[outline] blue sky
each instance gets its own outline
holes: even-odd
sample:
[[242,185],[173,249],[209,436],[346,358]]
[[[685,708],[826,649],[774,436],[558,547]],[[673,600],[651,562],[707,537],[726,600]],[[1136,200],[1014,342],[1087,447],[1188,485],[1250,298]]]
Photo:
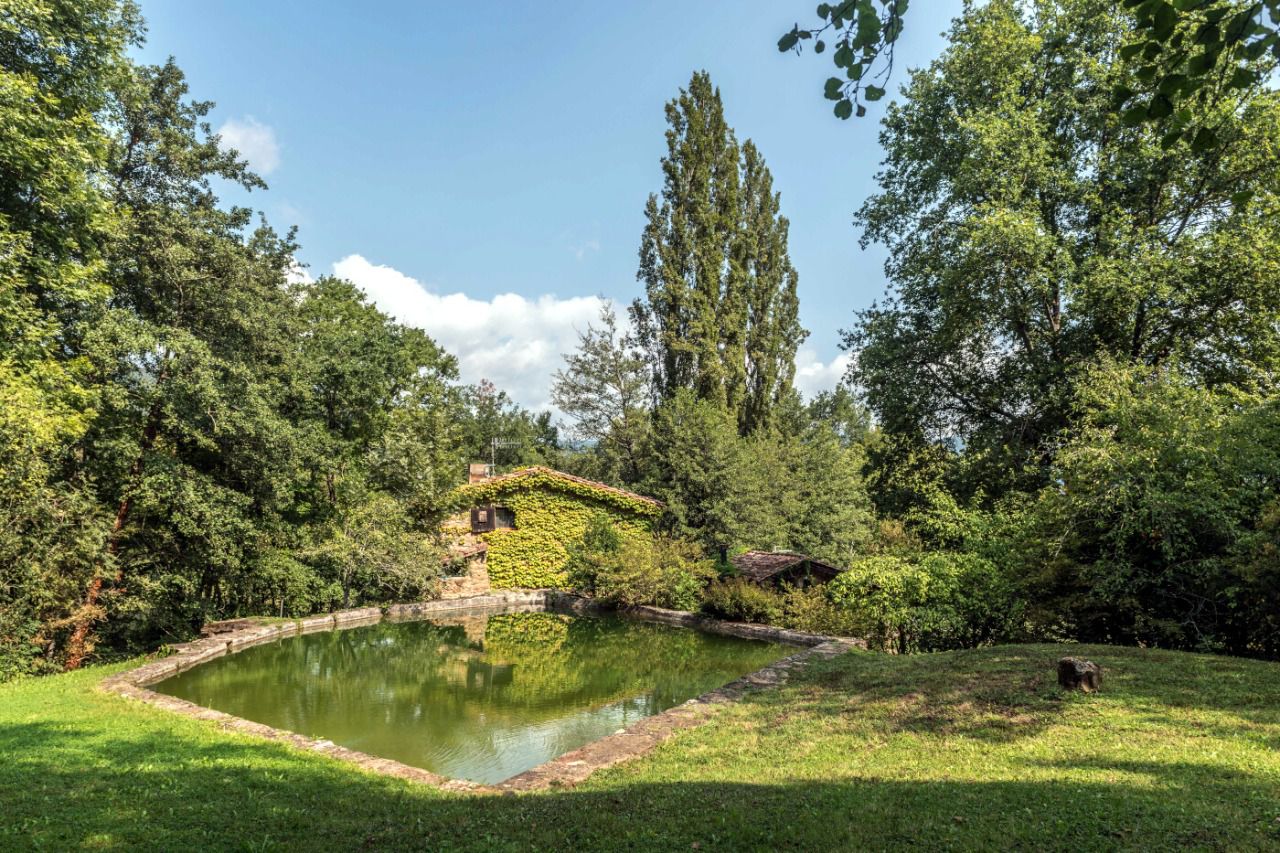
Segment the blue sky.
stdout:
[[[826,57],[779,55],[775,40],[794,22],[812,20],[810,0],[657,0],[653,2],[461,3],[141,0],[150,33],[140,58],[157,62],[172,54],[188,75],[194,97],[218,102],[211,122],[264,173],[271,189],[250,199],[278,228],[296,224],[310,274],[342,272],[399,320],[421,326],[461,357],[464,380],[490,377],[526,406],[545,406],[551,373],[605,296],[625,305],[640,292],[635,273],[644,199],[660,188],[659,160],[665,149],[663,106],[698,68],[709,70],[740,139],[753,138],[766,156],[791,225],[791,255],[800,275],[801,319],[812,334],[800,355],[798,385],[808,393],[833,385],[841,371],[838,331],[885,289],[879,249],[860,250],[850,215],[874,188],[873,176],[880,158],[877,108],[864,120],[837,121],[820,91],[831,70]],[[916,0],[908,14],[892,91],[905,79],[905,68],[924,65],[943,48],[942,33],[961,0]]]

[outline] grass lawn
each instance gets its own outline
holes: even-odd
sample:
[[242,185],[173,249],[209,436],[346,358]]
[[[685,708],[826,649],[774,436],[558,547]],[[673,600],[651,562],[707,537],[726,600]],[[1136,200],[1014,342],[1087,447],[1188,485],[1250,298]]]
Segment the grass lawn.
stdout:
[[813,667],[793,684],[732,706],[706,726],[681,733],[647,758],[597,774],[577,789],[513,796],[464,796],[365,774],[333,760],[216,729],[92,689],[112,667],[0,686],[0,850],[135,849],[195,850],[356,849],[808,849],[917,847],[924,849],[1280,849],[1280,664],[1114,647],[1070,647],[1106,668],[1104,691],[1096,696],[1060,694],[1053,669],[1062,646],[1012,646],[905,658],[855,653]]

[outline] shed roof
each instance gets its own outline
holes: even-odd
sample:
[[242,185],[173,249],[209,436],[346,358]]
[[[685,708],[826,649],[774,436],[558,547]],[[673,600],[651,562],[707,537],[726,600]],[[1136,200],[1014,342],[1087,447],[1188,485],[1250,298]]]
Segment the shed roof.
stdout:
[[786,570],[806,562],[821,574],[833,576],[844,570],[797,552],[786,551],[748,551],[731,559],[732,563],[744,577],[757,582],[762,582]]

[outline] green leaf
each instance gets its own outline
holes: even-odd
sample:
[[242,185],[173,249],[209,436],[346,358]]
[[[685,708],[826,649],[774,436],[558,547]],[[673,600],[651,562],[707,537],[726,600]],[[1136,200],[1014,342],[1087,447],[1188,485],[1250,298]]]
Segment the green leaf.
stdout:
[[1235,44],[1247,36],[1253,29],[1253,19],[1259,10],[1251,7],[1239,13],[1228,21],[1223,30],[1224,41],[1228,44]]
[[778,42],[778,51],[785,52],[794,48],[799,41],[798,31],[793,30],[780,38]]
[[846,43],[842,43],[833,54],[833,62],[838,67],[846,67],[854,62],[854,53],[851,47]]
[[1141,125],[1147,120],[1147,104],[1139,104],[1124,111],[1121,115],[1122,122],[1125,126],[1134,127]]
[[1192,151],[1198,153],[1203,153],[1213,148],[1217,145],[1217,137],[1215,132],[1208,128],[1201,128],[1194,137],[1191,144]]
[[1160,141],[1160,147],[1166,151],[1172,148],[1184,135],[1184,131],[1179,129],[1171,131],[1163,136]]
[[1231,89],[1246,89],[1253,85],[1258,79],[1257,72],[1245,67],[1237,67],[1234,72],[1228,84]]
[[859,103],[856,108],[856,114],[859,118],[865,116],[867,111],[865,106]]
[[1122,59],[1128,60],[1133,58],[1143,51],[1146,44],[1145,42],[1134,42],[1123,46],[1119,52]]
[[817,54],[822,54],[825,50],[825,42],[820,39],[815,41],[813,50]]
[[1231,199],[1232,203],[1237,207],[1242,207],[1246,206],[1253,196],[1254,192],[1250,190],[1243,190],[1232,194]]
[[1164,118],[1172,114],[1173,110],[1173,106],[1172,102],[1168,96],[1161,94],[1156,94],[1147,110],[1147,119],[1152,120]]
[[1170,3],[1164,2],[1156,9],[1153,19],[1153,36],[1160,41],[1167,41],[1173,33],[1177,20],[1177,12]]
[[1157,88],[1158,92],[1163,95],[1171,95],[1180,90],[1187,79],[1185,74],[1175,74],[1166,75],[1160,82]]
[[1198,29],[1194,40],[1195,43],[1208,46],[1218,44],[1222,41],[1220,28],[1216,24],[1210,23],[1205,23]]
[[830,100],[839,100],[843,97],[842,90],[844,83],[840,78],[835,77],[831,77],[825,82],[824,91],[824,97]]
[[831,7],[828,3],[822,3],[817,6],[816,13],[817,16],[825,20],[830,15]]
[[868,101],[874,102],[879,100],[885,95],[885,89],[880,87],[872,86],[867,86],[864,91],[867,102]]
[[833,110],[834,114],[841,119],[847,119],[852,115],[853,107],[852,103],[849,99],[845,98],[836,103]]
[[1218,54],[1207,50],[1192,57],[1188,64],[1188,70],[1191,75],[1201,75],[1205,74],[1211,70],[1216,62]]

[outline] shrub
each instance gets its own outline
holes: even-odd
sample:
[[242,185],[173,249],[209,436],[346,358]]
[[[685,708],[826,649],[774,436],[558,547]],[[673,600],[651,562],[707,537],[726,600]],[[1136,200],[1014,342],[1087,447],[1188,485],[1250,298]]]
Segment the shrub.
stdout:
[[866,639],[870,646],[901,653],[971,647],[1003,639],[1015,632],[1020,620],[1020,607],[1007,580],[992,562],[976,555],[934,551],[918,557],[876,556],[857,561],[829,585],[831,600],[847,615],[849,628]]
[[575,589],[593,594],[602,601],[619,606],[648,605],[681,610],[697,610],[701,602],[704,588],[715,575],[713,562],[706,559],[695,544],[660,535],[647,539],[626,539],[613,551],[588,551],[585,546],[574,567]]
[[1149,369],[1104,364],[1089,370],[1078,384],[1078,426],[1054,452],[1052,481],[1031,503],[1013,544],[1039,622],[1084,642],[1112,642],[1272,657],[1280,656],[1280,621],[1275,615],[1280,596],[1274,553],[1266,549],[1268,519],[1280,491],[1280,397],[1200,387],[1195,375],[1175,368]]
[[855,636],[859,634],[858,627],[848,613],[831,601],[828,587],[824,585],[816,585],[805,588],[799,587],[787,587],[783,594],[783,614],[781,624],[786,627],[808,632],[836,636]]
[[710,615],[734,621],[777,624],[781,621],[784,611],[782,596],[740,577],[728,577],[714,582],[707,587],[702,609]]

